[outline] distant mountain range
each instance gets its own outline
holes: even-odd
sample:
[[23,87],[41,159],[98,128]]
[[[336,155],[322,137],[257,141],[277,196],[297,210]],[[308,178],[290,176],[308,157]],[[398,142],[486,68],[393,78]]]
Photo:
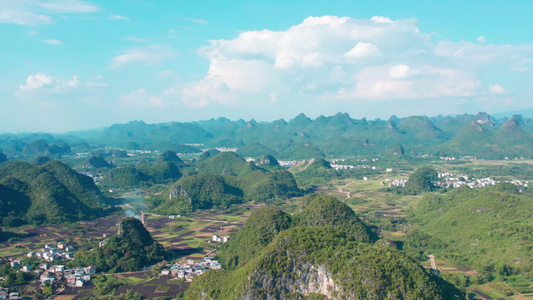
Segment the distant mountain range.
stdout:
[[[332,116],[321,116],[313,120],[302,114],[288,121],[282,119],[271,122],[262,122],[238,120],[234,121],[224,118],[184,123],[177,122],[154,124],[147,124],[142,121],[135,121],[124,124],[116,124],[102,130],[75,132],[64,134],[8,134],[0,135],[0,147],[8,158],[28,157],[34,155],[67,155],[72,152],[87,152],[96,147],[106,146],[132,150],[143,149],[172,150],[179,153],[200,151],[199,148],[229,147],[238,149],[238,153],[244,156],[256,157],[271,155],[279,159],[300,159],[360,155],[403,155],[416,156],[426,154],[441,156],[475,156],[480,158],[533,157],[533,122],[531,118],[520,115],[498,117],[481,112],[475,115],[471,114],[432,117],[422,116],[412,116],[404,118],[393,116],[386,120],[353,119],[346,113],[338,113]],[[403,154],[390,148],[403,148]]]

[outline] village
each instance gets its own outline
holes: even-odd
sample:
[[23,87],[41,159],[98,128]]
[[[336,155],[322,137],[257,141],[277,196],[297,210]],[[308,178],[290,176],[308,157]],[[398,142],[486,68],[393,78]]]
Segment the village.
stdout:
[[182,263],[176,263],[172,265],[167,265],[166,268],[161,271],[161,276],[170,276],[178,279],[182,279],[186,281],[192,281],[196,277],[202,275],[206,271],[212,269],[221,269],[221,264],[216,260],[208,256],[197,262],[195,259],[187,259],[187,261]]
[[[483,188],[484,187],[494,185],[500,182],[493,179],[489,177],[483,178],[477,178],[471,177],[467,175],[455,175],[451,173],[438,173],[439,181],[435,181],[432,183],[436,186],[448,188],[458,188],[465,185],[473,189]],[[404,178],[402,179],[392,179],[386,178],[385,181],[381,182],[381,186],[396,187],[404,187],[408,180]],[[504,181],[511,183],[515,185],[524,187],[528,187],[529,182],[522,180],[514,180],[510,181]]]
[[73,259],[75,249],[74,247],[63,242],[59,242],[56,244],[45,244],[41,251],[37,252],[32,251],[25,254],[29,258],[35,257],[36,259],[48,261],[39,264],[37,269],[33,270],[31,265],[27,264],[23,264],[23,259],[11,259],[10,264],[11,268],[25,272],[33,272],[42,286],[46,284],[70,286],[75,287],[82,287],[90,283],[92,275],[96,274],[96,267],[91,265],[92,266],[81,267],[70,269],[62,264],[50,264],[50,263],[61,260],[67,261]]

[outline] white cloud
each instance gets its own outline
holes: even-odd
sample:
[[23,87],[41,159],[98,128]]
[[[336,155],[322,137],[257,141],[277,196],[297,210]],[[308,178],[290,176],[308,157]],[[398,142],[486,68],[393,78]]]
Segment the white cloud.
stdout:
[[402,79],[408,77],[410,70],[409,66],[408,66],[404,64],[399,64],[401,65],[395,65],[390,67],[389,72],[389,76],[394,79]]
[[128,17],[123,16],[119,15],[113,15],[111,16],[107,19],[112,20],[130,20],[130,18]]
[[174,57],[178,54],[169,46],[151,45],[144,47],[139,47],[129,50],[124,54],[113,57],[111,63],[109,67],[111,69],[117,69],[131,63],[142,63],[149,66],[154,65],[160,65],[165,59]]
[[5,8],[0,8],[0,23],[12,23],[20,25],[31,26],[38,26],[44,24],[50,24],[54,22],[49,16],[32,12],[31,11]]
[[20,85],[19,88],[22,91],[29,90],[33,90],[42,88],[44,86],[49,86],[52,82],[52,77],[44,74],[37,74],[33,75],[27,76],[26,85]]
[[243,107],[250,104],[286,103],[285,101],[301,101],[301,105],[320,101],[337,100],[360,101],[387,101],[401,99],[448,99],[455,98],[464,100],[483,96],[482,83],[479,78],[482,68],[498,66],[512,70],[525,70],[533,61],[533,45],[482,45],[468,42],[434,41],[432,35],[420,31],[414,19],[398,20],[377,16],[367,19],[355,19],[346,17],[324,16],[306,18],[303,22],[281,31],[264,30],[246,31],[231,39],[212,40],[209,45],[198,49],[198,54],[209,60],[209,68],[203,79],[173,89],[173,95],[188,107],[201,107],[223,105],[239,106]]
[[376,45],[369,43],[362,42],[358,42],[356,46],[349,51],[343,54],[344,57],[348,59],[362,59],[371,57],[380,56],[381,55],[379,50]]
[[96,87],[108,87],[107,83],[101,82],[88,82],[84,84],[79,80],[78,76],[74,75],[70,80],[55,78],[49,75],[39,73],[37,74],[29,75],[26,80],[26,84],[21,84],[15,94],[18,96],[42,94],[61,94],[79,90],[83,87],[87,87],[91,88]]
[[48,40],[41,40],[44,42],[48,44],[54,45],[58,45],[63,44],[62,42],[56,39],[50,39]]
[[504,86],[503,88],[500,84],[490,85],[489,89],[492,94],[503,94],[505,91]]
[[374,16],[370,19],[373,21],[379,23],[391,23],[393,22],[390,18],[381,16]]
[[477,39],[477,41],[481,43],[485,43],[486,42],[486,38],[483,36],[479,36]]
[[95,6],[82,1],[76,0],[50,0],[46,1],[34,0],[2,0],[0,7],[0,23],[10,23],[27,26],[37,26],[42,25],[51,24],[55,21],[47,14],[51,13],[93,13],[99,9]]
[[48,10],[61,13],[92,13],[97,11],[99,9],[95,6],[87,3],[83,1],[75,0],[51,0],[47,1],[37,1],[39,6]]

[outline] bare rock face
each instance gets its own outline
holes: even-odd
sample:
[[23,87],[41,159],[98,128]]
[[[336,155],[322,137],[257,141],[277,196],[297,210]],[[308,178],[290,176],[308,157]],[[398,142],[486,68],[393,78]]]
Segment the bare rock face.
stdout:
[[181,187],[182,186],[176,185],[172,187],[169,194],[169,200],[171,200],[181,196],[187,198],[189,203],[190,204],[192,200],[186,190]]
[[[289,278],[285,277],[279,278],[274,278],[270,275],[265,273],[260,274],[256,273],[251,275],[248,282],[253,286],[260,286],[265,290],[275,291],[286,290],[292,293],[307,296],[311,294],[320,294],[326,296],[329,300],[334,297],[332,292],[336,291],[338,295],[343,294],[341,290],[334,282],[331,274],[324,265],[315,266],[308,263],[301,264],[303,265],[294,264],[292,270],[296,275]],[[279,295],[276,293],[267,293],[266,299],[276,299]],[[250,300],[255,299],[256,295],[254,294],[245,294],[242,299]],[[343,299],[351,299],[350,297],[346,297]]]

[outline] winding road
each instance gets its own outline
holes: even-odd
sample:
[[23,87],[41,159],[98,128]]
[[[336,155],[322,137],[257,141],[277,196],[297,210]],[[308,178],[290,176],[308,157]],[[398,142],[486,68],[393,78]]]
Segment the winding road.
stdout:
[[349,199],[351,196],[351,192],[349,191],[344,191],[343,188],[344,188],[351,184],[355,182],[356,181],[352,181],[348,183],[343,186],[338,188],[338,190],[340,193],[344,193],[346,194],[346,198],[344,199]]

